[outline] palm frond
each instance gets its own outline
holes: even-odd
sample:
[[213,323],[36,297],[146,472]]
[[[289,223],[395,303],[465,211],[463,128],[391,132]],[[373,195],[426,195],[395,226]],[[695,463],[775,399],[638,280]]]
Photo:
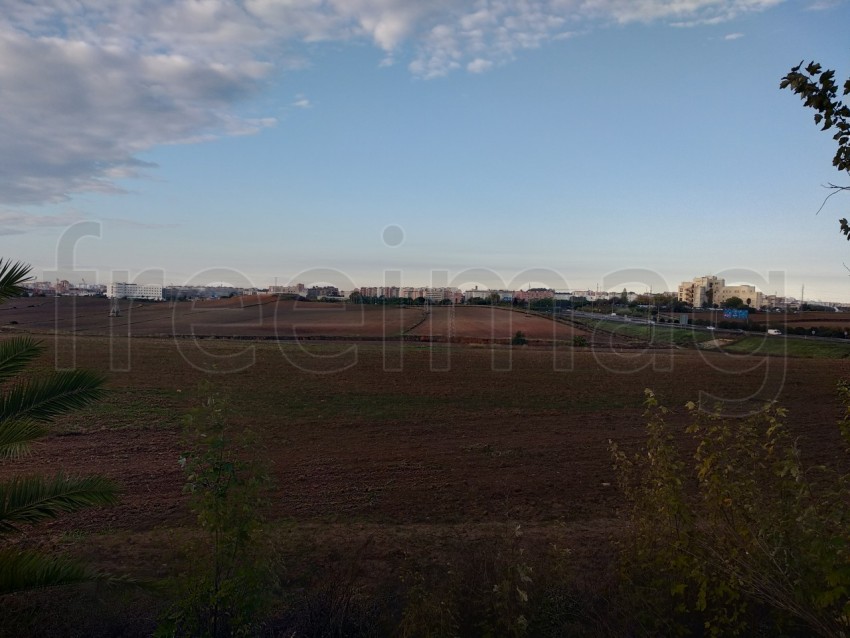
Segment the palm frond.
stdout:
[[0,421],[0,460],[20,457],[29,453],[31,442],[45,435],[47,431],[44,426],[34,421],[26,420]]
[[21,262],[14,262],[4,259],[0,259],[0,301],[19,295],[23,290],[21,284],[26,281],[31,270],[30,266]]
[[19,383],[8,391],[0,400],[0,422],[25,418],[40,421],[47,421],[62,414],[79,409],[104,396],[103,384],[104,380],[102,376],[86,370],[55,372],[44,378]]
[[83,582],[104,581],[122,581],[104,572],[96,571],[73,559],[62,556],[51,556],[32,551],[22,551],[10,549],[0,549],[0,595],[47,587],[65,585]]
[[19,337],[0,342],[0,383],[11,377],[19,373],[33,360],[43,351],[43,346],[38,342],[30,337]]
[[6,534],[19,531],[17,525],[34,523],[47,519],[56,518],[60,513],[71,512],[90,507],[115,504],[118,499],[119,487],[112,481],[101,476],[69,477],[60,474],[50,480],[40,476],[16,477],[6,482],[0,483],[0,536]]

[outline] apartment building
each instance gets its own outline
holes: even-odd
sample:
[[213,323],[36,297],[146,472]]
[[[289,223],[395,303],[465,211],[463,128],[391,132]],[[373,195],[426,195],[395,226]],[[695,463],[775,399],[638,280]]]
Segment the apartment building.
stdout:
[[765,305],[765,299],[763,293],[759,292],[754,286],[745,284],[726,285],[724,279],[713,276],[708,275],[698,277],[689,282],[681,282],[678,287],[678,300],[698,308],[707,305],[715,305],[720,306],[732,297],[738,297],[747,305],[754,308],[760,308]]
[[682,282],[678,287],[678,300],[697,308],[707,305],[711,305],[719,302],[715,299],[716,291],[725,285],[725,281],[714,276],[706,275],[706,276],[694,278],[691,282]]

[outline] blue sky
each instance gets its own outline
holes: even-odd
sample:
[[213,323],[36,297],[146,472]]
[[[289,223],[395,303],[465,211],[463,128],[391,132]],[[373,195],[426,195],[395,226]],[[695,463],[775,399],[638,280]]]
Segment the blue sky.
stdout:
[[[834,142],[817,128],[797,97],[778,88],[780,78],[800,60],[817,59],[843,79],[850,75],[850,3],[770,0],[501,0],[409,2],[400,0],[90,1],[30,3],[6,0],[0,31],[0,232],[2,254],[31,262],[40,276],[68,263],[68,228],[77,221],[95,221],[101,236],[81,238],[73,251],[74,268],[104,283],[123,271],[132,279],[180,283],[225,280],[260,285],[331,280],[344,287],[382,284],[388,271],[399,271],[402,285],[549,285],[561,288],[674,289],[680,280],[716,273],[781,294],[850,301],[850,246],[837,231],[850,203],[836,197],[816,216],[827,182],[848,181],[831,167]],[[386,227],[402,229],[402,243],[383,241]]]

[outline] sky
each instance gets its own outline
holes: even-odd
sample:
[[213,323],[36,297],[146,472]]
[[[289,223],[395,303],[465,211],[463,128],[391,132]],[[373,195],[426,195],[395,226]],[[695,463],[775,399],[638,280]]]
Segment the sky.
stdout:
[[706,273],[800,298],[850,302],[850,248],[836,221],[850,212],[850,198],[838,194],[818,213],[829,183],[849,182],[830,165],[836,143],[817,127],[797,96],[779,89],[780,78],[801,61],[818,60],[842,81],[850,75],[849,0],[84,0],[0,0],[0,256],[30,262],[37,278],[106,283],[112,280],[170,284],[222,282],[258,286],[329,282],[345,289],[384,284],[661,291]]

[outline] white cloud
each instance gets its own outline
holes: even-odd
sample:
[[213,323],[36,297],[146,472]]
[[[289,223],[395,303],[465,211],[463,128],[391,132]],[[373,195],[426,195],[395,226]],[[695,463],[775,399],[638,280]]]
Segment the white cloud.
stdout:
[[737,33],[731,33],[724,36],[724,40],[731,41],[739,39],[744,37],[744,35],[745,34],[736,32]]
[[[381,66],[405,59],[411,72],[423,78],[440,77],[460,68],[476,74],[513,59],[519,52],[607,24],[663,22],[678,26],[720,23],[746,13],[766,10],[783,0],[427,0],[129,0],[4,0],[0,35],[0,202],[19,204],[58,201],[80,192],[122,192],[121,180],[136,178],[156,168],[138,159],[139,153],[163,144],[196,143],[223,136],[253,134],[276,124],[273,118],[247,119],[236,115],[236,107],[260,91],[271,74],[304,63],[298,46],[306,42],[367,40],[386,53]],[[309,107],[308,99],[298,95],[294,106]]]
[[312,107],[311,101],[302,94],[298,94],[292,105],[298,108],[307,109]]
[[491,61],[480,58],[476,58],[467,65],[467,70],[472,73],[481,73],[490,69],[493,65]]

